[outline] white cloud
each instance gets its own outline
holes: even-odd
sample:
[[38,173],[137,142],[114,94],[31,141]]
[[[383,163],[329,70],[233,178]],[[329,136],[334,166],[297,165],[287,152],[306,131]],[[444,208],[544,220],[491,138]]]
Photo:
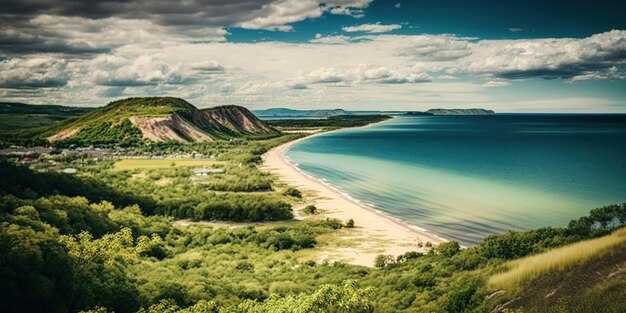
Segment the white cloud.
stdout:
[[398,9],[401,7],[401,3],[397,3],[393,6]]
[[398,29],[402,28],[402,25],[398,24],[394,24],[384,25],[380,24],[380,21],[375,24],[365,24],[354,26],[342,27],[342,30],[346,32],[359,32],[376,33],[380,33],[389,32]]
[[[0,62],[0,95],[5,99],[65,104],[103,104],[118,97],[165,94],[183,97],[200,106],[223,104],[241,104],[253,107],[309,105],[345,106],[354,108],[392,105],[396,108],[407,107],[419,102],[426,110],[428,105],[449,106],[492,104],[497,102],[485,95],[499,90],[491,87],[512,88],[518,79],[547,78],[560,78],[569,82],[606,79],[624,80],[626,64],[626,31],[612,31],[584,38],[497,40],[480,40],[449,35],[405,35],[371,34],[356,37],[320,35],[306,43],[265,42],[252,43],[209,42],[198,44],[175,41],[175,37],[164,36],[165,45],[156,40],[150,45],[122,45],[103,55],[87,58],[64,58],[55,54],[13,58]],[[86,35],[81,41],[95,48],[118,42],[111,32],[111,38],[92,38]],[[64,32],[81,31],[69,29]]]
[[471,55],[470,42],[466,39],[450,35],[420,35],[416,36],[409,36],[403,37],[404,40],[400,41],[395,54],[412,58],[419,61],[449,61],[458,59]]
[[304,85],[311,84],[337,84],[341,85],[360,84],[394,84],[417,83],[430,82],[432,78],[428,75],[423,73],[405,73],[384,67],[364,64],[361,64],[354,68],[342,68],[326,67],[320,68],[299,76],[290,82],[293,84],[300,84]]
[[496,79],[494,80],[490,80],[483,84],[483,86],[488,87],[502,87],[509,86],[510,84],[510,82],[505,80],[500,80]]
[[289,31],[294,28],[289,24],[301,21],[310,18],[317,18],[327,11],[332,14],[343,15],[347,15],[355,17],[363,17],[364,13],[363,9],[367,7],[372,0],[342,0],[327,2],[316,0],[279,0],[262,7],[263,14],[250,20],[236,24],[242,28],[255,29],[260,29],[282,31]]
[[626,31],[615,30],[579,39],[574,38],[513,40],[485,40],[471,44],[472,55],[460,60],[456,65],[455,71],[476,74],[484,74],[505,79],[541,78],[554,79],[571,79],[592,74],[601,77],[614,68],[623,68],[626,64]]
[[309,42],[313,43],[326,44],[346,44],[350,42],[351,38],[347,36],[340,35],[334,36],[330,36],[324,37],[319,34],[316,34],[315,38],[310,40]]
[[66,71],[68,61],[61,59],[46,57],[38,57],[27,59],[11,59],[0,62],[0,88],[17,89],[48,88],[58,88],[66,85],[69,79],[69,75]]

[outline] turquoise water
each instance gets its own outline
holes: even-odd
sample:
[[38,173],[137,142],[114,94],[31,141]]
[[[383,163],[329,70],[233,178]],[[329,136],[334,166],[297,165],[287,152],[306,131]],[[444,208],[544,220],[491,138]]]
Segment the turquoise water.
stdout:
[[340,191],[376,209],[442,237],[459,241],[465,245],[474,245],[488,234],[512,230],[524,230],[547,226],[566,226],[569,220],[586,215],[591,208],[626,201],[626,115],[583,115],[500,114],[487,116],[461,116],[399,117],[368,127],[343,130],[312,137],[293,146],[285,155],[288,160],[305,172],[324,181]]

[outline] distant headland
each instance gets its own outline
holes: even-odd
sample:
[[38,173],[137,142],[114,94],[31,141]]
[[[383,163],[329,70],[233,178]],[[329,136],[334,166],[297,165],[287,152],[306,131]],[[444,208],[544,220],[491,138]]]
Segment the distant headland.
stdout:
[[494,110],[489,110],[477,108],[467,109],[444,109],[438,108],[436,109],[430,109],[424,112],[418,111],[414,111],[408,112],[404,115],[418,115],[416,116],[425,115],[429,116],[436,115],[488,115],[495,114]]

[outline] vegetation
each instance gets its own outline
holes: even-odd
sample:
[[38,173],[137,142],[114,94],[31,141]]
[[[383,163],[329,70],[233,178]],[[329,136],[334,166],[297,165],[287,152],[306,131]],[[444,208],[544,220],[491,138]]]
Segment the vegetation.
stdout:
[[68,107],[53,105],[30,105],[19,103],[12,103],[2,102],[0,105],[0,132],[4,132],[19,129],[34,128],[48,125],[89,112],[91,108],[72,107]]
[[[307,198],[298,190],[284,185],[259,170],[260,156],[270,148],[303,135],[291,134],[262,140],[247,138],[188,144],[175,142],[143,143],[123,149],[127,154],[162,156],[197,152],[215,158],[226,171],[197,178],[187,168],[162,162],[150,167],[120,166],[114,161],[95,161],[91,158],[59,155],[39,156],[41,163],[29,167],[0,161],[0,306],[3,312],[424,312],[488,312],[509,309],[531,312],[591,312],[600,307],[607,312],[624,312],[626,273],[615,266],[623,264],[626,248],[623,244],[626,204],[606,206],[592,210],[589,215],[572,221],[566,228],[544,228],[523,232],[508,232],[487,237],[477,246],[463,249],[454,241],[434,246],[426,244],[427,251],[413,251],[397,256],[380,254],[372,268],[318,260],[319,252],[336,244],[338,238],[350,236],[354,222],[323,218],[315,214],[302,221],[292,221],[292,206],[305,206]],[[209,226],[199,220],[274,221],[266,224],[227,227]],[[81,169],[77,175],[61,174],[58,170],[69,166]],[[313,205],[304,212],[318,212]]]
[[509,270],[494,276],[490,278],[489,283],[492,287],[500,288],[516,286],[520,286],[522,282],[528,281],[550,272],[557,271],[563,271],[578,265],[583,264],[594,258],[598,258],[607,253],[614,251],[616,246],[626,244],[626,229],[619,229],[610,235],[594,239],[583,241],[560,248],[552,250],[513,261],[506,265]]
[[289,187],[284,193],[284,195],[296,198],[301,198],[302,196],[301,192],[297,189],[292,187]]
[[[172,225],[170,216],[180,217],[185,207],[202,220],[205,214],[239,213],[224,218],[236,218],[252,200],[253,195],[203,192],[208,197],[195,203],[193,184],[188,184],[188,170],[175,168],[123,171],[110,171],[97,166],[86,177],[34,172],[20,166],[2,164],[3,177],[10,177],[14,183],[0,183],[3,194],[0,198],[0,249],[3,284],[0,291],[0,304],[7,311],[76,311],[101,308],[117,312],[148,312],[209,310],[227,312],[297,311],[362,312],[403,312],[420,311],[441,312],[486,311],[513,299],[526,290],[522,288],[484,300],[495,291],[487,282],[488,278],[499,273],[514,254],[510,249],[523,248],[517,254],[538,254],[571,243],[608,234],[621,225],[620,221],[605,222],[605,213],[620,217],[626,205],[609,206],[595,210],[582,220],[592,222],[590,228],[580,228],[580,223],[573,222],[570,229],[548,228],[526,232],[513,232],[491,236],[478,246],[462,250],[455,241],[432,248],[430,253],[410,252],[397,257],[386,255],[376,258],[376,269],[340,264],[320,264],[311,260],[312,252],[328,244],[328,240],[344,230],[341,221],[316,219],[306,222],[230,228],[215,228],[199,225],[183,227]],[[164,177],[172,180],[167,186],[147,188],[149,181],[161,181]],[[172,211],[164,211],[164,202],[173,201]],[[276,218],[285,209],[266,216]],[[280,193],[272,192],[277,201],[282,201]],[[621,296],[620,292],[607,292],[613,297]],[[610,287],[596,284],[601,291]]]
[[115,162],[114,168],[120,170],[148,169],[159,168],[166,168],[174,166],[193,167],[211,166],[224,164],[224,162],[207,159],[181,158],[173,159],[175,158],[151,159],[142,158],[140,159],[123,159]]
[[[54,135],[67,134],[56,139],[54,144],[63,147],[88,144],[88,145],[134,147],[146,144],[150,141],[143,138],[142,130],[131,122],[132,117],[166,118],[168,121],[146,127],[146,131],[153,131],[163,140],[177,140],[187,142],[193,142],[198,134],[205,140],[220,139],[227,139],[235,137],[243,137],[255,139],[264,139],[278,136],[280,133],[259,120],[245,108],[236,106],[225,106],[208,109],[202,111],[182,99],[170,97],[147,97],[145,98],[130,98],[112,102],[105,106],[90,111],[82,115],[66,119],[61,122],[42,127],[0,133],[0,141],[4,145],[13,144],[30,145],[47,143],[47,139]],[[195,129],[194,135],[190,132],[189,128]]]
[[299,119],[291,120],[287,119],[281,120],[268,120],[267,123],[272,126],[280,130],[298,129],[307,128],[315,128],[334,129],[348,127],[353,127],[364,126],[373,123],[379,122],[391,118],[390,116],[382,115],[340,115],[338,116],[333,116],[323,119]]
[[310,215],[318,213],[317,212],[317,207],[314,205],[306,205],[308,206],[304,207],[303,212]]

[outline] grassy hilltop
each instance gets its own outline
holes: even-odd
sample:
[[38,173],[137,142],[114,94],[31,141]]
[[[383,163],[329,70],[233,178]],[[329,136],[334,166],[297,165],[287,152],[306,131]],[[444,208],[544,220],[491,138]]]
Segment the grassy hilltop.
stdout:
[[158,141],[198,142],[244,136],[269,137],[275,136],[280,133],[255,117],[248,109],[237,106],[225,106],[202,110],[198,109],[183,99],[171,97],[150,97],[146,98],[130,98],[113,102],[82,115],[71,117],[61,122],[39,128],[7,133],[2,137],[34,142],[38,140],[42,143],[46,141],[61,144],[73,143],[78,144],[107,144],[130,145],[138,143],[143,140]]

